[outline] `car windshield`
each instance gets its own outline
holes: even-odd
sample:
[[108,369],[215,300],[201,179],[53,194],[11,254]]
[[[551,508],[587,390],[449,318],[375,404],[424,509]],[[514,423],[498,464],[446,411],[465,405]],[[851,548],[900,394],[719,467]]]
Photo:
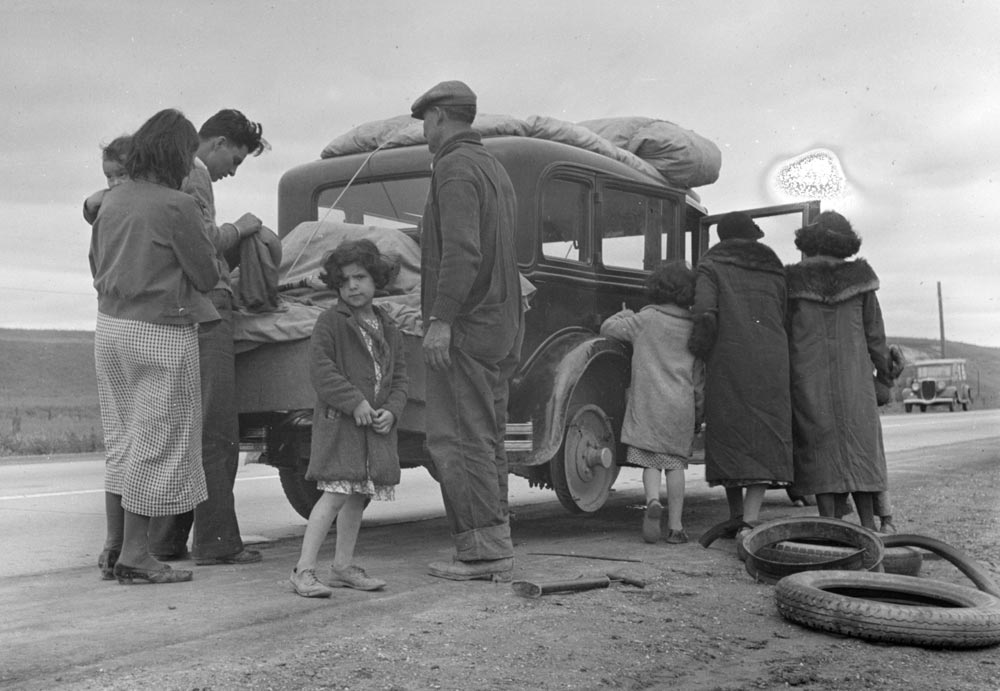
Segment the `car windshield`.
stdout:
[[949,364],[940,364],[938,365],[922,365],[918,366],[918,377],[922,379],[927,378],[942,379],[951,377],[952,371],[952,366]]
[[417,230],[421,220],[431,180],[427,177],[393,179],[353,184],[341,197],[344,187],[328,188],[322,191],[317,200],[317,218],[321,220],[331,220],[364,225],[374,225],[404,230]]

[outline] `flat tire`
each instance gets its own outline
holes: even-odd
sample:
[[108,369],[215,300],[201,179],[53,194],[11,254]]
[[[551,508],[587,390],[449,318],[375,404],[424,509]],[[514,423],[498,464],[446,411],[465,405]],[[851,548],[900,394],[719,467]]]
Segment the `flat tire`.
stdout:
[[[773,520],[762,524],[750,531],[744,538],[741,545],[746,572],[758,581],[773,583],[790,574],[808,570],[851,569],[880,570],[885,550],[882,542],[874,532],[855,524],[838,519],[825,517],[794,517]],[[773,545],[781,542],[806,540],[844,546],[845,550],[835,555],[827,555],[820,558],[798,559],[774,558]]]

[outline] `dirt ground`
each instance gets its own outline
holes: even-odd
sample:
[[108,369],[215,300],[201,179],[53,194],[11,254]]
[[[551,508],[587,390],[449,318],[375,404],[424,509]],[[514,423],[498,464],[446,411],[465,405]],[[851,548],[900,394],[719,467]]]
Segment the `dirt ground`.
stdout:
[[[365,529],[358,556],[369,572],[391,581],[384,593],[338,591],[330,601],[295,597],[285,580],[300,545],[294,540],[265,546],[262,566],[198,569],[193,585],[122,587],[96,580],[96,569],[15,580],[0,586],[0,608],[7,622],[0,625],[0,687],[96,689],[436,689],[905,689],[1000,689],[1000,653],[996,647],[974,650],[936,650],[872,643],[803,628],[783,620],[776,610],[773,586],[753,582],[736,556],[733,540],[720,540],[705,550],[694,540],[726,514],[722,491],[689,496],[685,520],[694,541],[686,545],[645,545],[639,536],[639,493],[615,493],[606,508],[592,516],[572,516],[551,505],[523,507],[515,514],[516,579],[562,580],[619,570],[648,581],[644,589],[626,586],[526,599],[513,594],[510,584],[445,582],[426,575],[425,563],[448,556],[449,542],[443,520]],[[896,454],[906,472],[890,473],[900,531],[934,536],[966,551],[1000,579],[1000,450],[969,442],[946,455],[955,470],[942,479],[943,456],[921,451]],[[782,492],[769,492],[763,516],[815,515],[815,508],[793,508]],[[941,560],[925,560],[922,576],[970,584],[953,566]],[[616,561],[543,555],[539,551],[638,560]]]

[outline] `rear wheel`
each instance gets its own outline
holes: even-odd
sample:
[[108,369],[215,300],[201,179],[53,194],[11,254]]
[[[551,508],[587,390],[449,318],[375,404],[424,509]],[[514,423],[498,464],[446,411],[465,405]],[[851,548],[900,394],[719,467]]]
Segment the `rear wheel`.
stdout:
[[550,474],[553,487],[560,502],[567,510],[576,513],[597,511],[605,502],[619,470],[614,458],[615,436],[611,421],[599,406],[588,404],[576,408],[569,416],[569,422],[566,426],[562,448],[550,462]]
[[285,495],[293,509],[302,517],[308,519],[314,505],[323,492],[318,489],[316,481],[307,481],[299,468],[293,467],[278,467],[281,485]]

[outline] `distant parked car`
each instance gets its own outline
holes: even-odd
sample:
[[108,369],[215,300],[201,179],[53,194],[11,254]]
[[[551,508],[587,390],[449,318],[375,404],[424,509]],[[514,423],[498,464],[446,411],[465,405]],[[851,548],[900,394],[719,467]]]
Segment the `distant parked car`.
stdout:
[[916,405],[922,413],[930,406],[947,405],[950,411],[954,411],[960,405],[962,410],[968,410],[973,401],[972,392],[966,377],[966,359],[936,359],[916,361],[912,363],[915,369],[915,376],[911,377],[908,387],[903,390],[903,399],[905,411],[909,414]]

